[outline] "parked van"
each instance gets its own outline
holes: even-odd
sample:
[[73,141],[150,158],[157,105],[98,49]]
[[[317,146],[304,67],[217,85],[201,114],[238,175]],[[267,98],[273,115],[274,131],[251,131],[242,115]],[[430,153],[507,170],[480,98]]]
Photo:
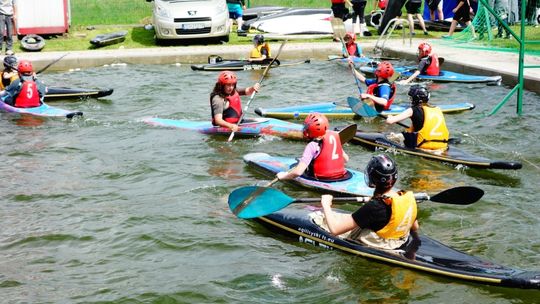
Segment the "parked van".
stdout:
[[226,0],[145,0],[154,2],[153,11],[153,22],[155,33],[156,42],[163,40],[205,38],[215,38],[222,41],[229,42],[230,26]]

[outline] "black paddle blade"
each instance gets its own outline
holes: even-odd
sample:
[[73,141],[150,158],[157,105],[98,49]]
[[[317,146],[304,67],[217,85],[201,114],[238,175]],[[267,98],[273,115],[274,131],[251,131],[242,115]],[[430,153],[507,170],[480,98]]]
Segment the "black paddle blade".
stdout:
[[445,190],[435,195],[430,198],[431,201],[436,202],[448,204],[461,205],[468,205],[476,202],[484,195],[484,191],[479,188],[471,186],[462,186]]
[[342,144],[344,144],[350,141],[355,135],[357,130],[357,126],[356,124],[352,124],[344,128],[339,131],[339,135],[341,143]]

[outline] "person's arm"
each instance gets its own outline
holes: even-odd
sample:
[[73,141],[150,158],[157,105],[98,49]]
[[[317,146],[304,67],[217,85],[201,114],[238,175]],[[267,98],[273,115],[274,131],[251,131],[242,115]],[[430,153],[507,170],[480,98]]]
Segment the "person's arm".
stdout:
[[351,230],[356,229],[357,225],[350,214],[346,216],[341,216],[338,218],[332,210],[331,205],[332,207],[332,202],[333,196],[326,194],[327,195],[322,195],[321,200],[321,204],[323,208],[323,211],[327,225],[330,231],[334,235],[339,235]]
[[349,161],[349,157],[347,153],[344,151],[343,152],[343,157],[345,162],[348,162]]
[[361,96],[362,99],[369,99],[373,102],[385,107],[386,107],[387,104],[391,94],[391,90],[390,86],[382,86],[380,87],[379,88],[379,92],[380,96],[376,96],[372,94],[362,93]]
[[223,127],[228,128],[233,132],[237,132],[238,130],[238,125],[236,124],[230,123],[224,120],[223,119],[223,114],[221,113],[217,114],[215,114],[213,118],[216,125]]
[[215,124],[218,126],[227,128],[232,129],[230,130],[234,132],[238,131],[238,125],[236,124],[230,123],[224,120],[223,117],[223,113],[225,104],[225,100],[221,97],[217,95],[213,97],[211,104],[212,109],[212,113],[214,113],[213,119]]
[[459,9],[460,7],[464,5],[464,1],[460,1],[457,5],[452,11],[454,13],[456,13]]
[[319,150],[318,148],[318,144],[314,142],[310,142],[304,149],[303,154],[298,163],[294,168],[286,172],[284,171],[276,173],[276,177],[280,180],[286,180],[293,179],[304,174],[305,170],[306,170],[313,159],[317,154]]
[[414,80],[419,74],[420,76],[421,71],[420,70],[416,70],[410,77],[404,80],[398,81],[397,83],[402,85],[407,84]]
[[349,64],[354,75],[358,80],[365,83],[366,79],[364,75],[360,72],[355,69],[354,67],[354,63],[351,62],[353,61],[349,61]]
[[413,113],[413,112],[412,108],[409,108],[397,115],[389,115],[386,120],[385,122],[388,124],[393,124],[397,122],[399,122],[408,118],[412,117]]

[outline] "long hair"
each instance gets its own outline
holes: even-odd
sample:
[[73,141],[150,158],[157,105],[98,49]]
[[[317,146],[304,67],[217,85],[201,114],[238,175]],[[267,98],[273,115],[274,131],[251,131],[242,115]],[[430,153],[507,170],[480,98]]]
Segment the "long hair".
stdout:
[[[226,95],[224,91],[224,87],[221,83],[217,82],[216,83],[211,93],[211,98],[212,98],[217,95],[223,98],[225,98],[229,95]],[[233,90],[233,94],[236,89],[236,85],[235,85]]]

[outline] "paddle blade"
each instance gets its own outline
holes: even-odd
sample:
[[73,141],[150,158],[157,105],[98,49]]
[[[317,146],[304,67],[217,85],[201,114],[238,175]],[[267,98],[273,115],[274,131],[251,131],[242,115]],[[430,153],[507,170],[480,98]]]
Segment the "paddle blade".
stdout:
[[248,219],[267,215],[284,208],[295,200],[284,193],[276,189],[264,187],[252,186],[244,187],[238,188],[232,191],[228,199],[229,208],[234,214],[240,218]]
[[342,144],[344,144],[348,142],[353,139],[356,134],[357,129],[357,125],[356,124],[352,124],[344,128],[339,131],[339,135],[341,143]]
[[358,115],[364,117],[375,117],[379,115],[379,113],[374,109],[357,98],[353,97],[348,97],[347,100],[348,103],[353,112]]
[[436,202],[448,204],[461,205],[468,205],[474,203],[480,199],[484,195],[484,191],[479,188],[471,186],[462,186],[445,190],[435,195],[430,198],[431,201]]

